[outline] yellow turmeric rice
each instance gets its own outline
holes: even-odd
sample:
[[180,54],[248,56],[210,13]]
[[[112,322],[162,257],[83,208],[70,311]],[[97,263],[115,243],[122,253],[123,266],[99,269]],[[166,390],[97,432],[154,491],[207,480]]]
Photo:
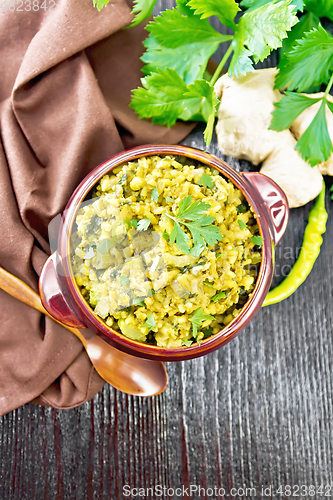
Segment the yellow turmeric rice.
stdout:
[[123,164],[103,177],[95,187],[91,199],[84,202],[77,214],[71,240],[73,272],[82,294],[95,313],[109,326],[131,339],[167,348],[186,346],[215,334],[236,317],[253,291],[261,259],[261,239],[254,214],[240,190],[216,170],[184,157],[163,156],[148,156]]

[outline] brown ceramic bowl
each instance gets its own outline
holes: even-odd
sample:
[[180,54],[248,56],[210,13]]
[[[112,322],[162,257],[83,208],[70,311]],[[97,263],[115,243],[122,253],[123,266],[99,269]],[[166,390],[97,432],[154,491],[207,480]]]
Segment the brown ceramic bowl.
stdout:
[[[288,221],[289,209],[285,194],[269,177],[259,173],[238,173],[222,160],[210,154],[184,146],[148,145],[125,151],[109,159],[94,169],[81,183],[71,197],[64,212],[58,238],[58,250],[51,255],[44,266],[40,279],[40,291],[43,305],[52,316],[67,325],[82,329],[89,328],[111,345],[130,354],[145,358],[163,361],[173,361],[194,358],[214,351],[234,338],[254,317],[260,309],[271,284],[274,268],[274,247],[284,233]],[[166,154],[186,157],[217,169],[240,189],[256,214],[260,232],[263,238],[262,261],[254,290],[250,298],[233,321],[216,334],[202,341],[201,346],[195,343],[188,347],[184,346],[169,349],[142,343],[129,339],[106,325],[93,311],[83,297],[76,283],[70,261],[70,237],[77,211],[91,189],[107,173],[126,162],[145,156]]]

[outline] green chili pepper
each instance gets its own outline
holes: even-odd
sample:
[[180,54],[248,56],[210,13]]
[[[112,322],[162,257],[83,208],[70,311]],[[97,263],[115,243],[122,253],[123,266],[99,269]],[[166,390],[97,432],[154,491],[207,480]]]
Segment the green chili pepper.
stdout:
[[315,204],[309,214],[308,224],[305,229],[302,247],[298,258],[290,272],[281,284],[269,292],[263,304],[263,307],[269,305],[279,302],[289,297],[305,280],[310,273],[316,260],[319,255],[323,239],[321,235],[326,231],[326,223],[328,216],[325,206],[325,185],[323,182],[323,188],[317,199]]

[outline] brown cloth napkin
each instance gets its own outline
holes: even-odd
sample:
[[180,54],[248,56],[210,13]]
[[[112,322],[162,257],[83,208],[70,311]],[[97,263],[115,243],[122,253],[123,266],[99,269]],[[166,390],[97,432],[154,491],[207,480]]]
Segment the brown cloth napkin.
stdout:
[[[91,0],[56,0],[56,10],[2,11],[0,17],[0,54],[2,65],[0,84],[0,132],[1,136],[0,157],[0,265],[38,291],[38,277],[50,252],[47,233],[48,222],[63,210],[73,190],[88,172],[110,156],[132,146],[147,143],[176,143],[189,132],[189,126],[179,125],[171,130],[139,120],[128,106],[131,90],[139,85],[142,48],[141,40],[147,35],[142,26],[132,29],[122,30],[131,21],[130,6],[125,0],[114,0],[100,12],[93,8]],[[85,402],[101,389],[103,381],[93,368],[79,340],[64,328],[0,290],[1,303],[0,314],[0,415],[32,400],[59,408],[70,408]]]

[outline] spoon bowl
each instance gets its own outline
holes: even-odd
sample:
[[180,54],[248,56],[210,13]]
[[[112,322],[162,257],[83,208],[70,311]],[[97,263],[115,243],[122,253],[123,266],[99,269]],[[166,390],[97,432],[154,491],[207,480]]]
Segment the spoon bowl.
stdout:
[[141,396],[152,396],[157,395],[164,391],[167,385],[167,373],[164,364],[161,362],[148,360],[130,355],[118,350],[105,342],[101,338],[96,335],[87,340],[82,333],[78,329],[67,326],[58,321],[49,314],[42,305],[39,295],[25,283],[6,271],[0,267],[0,288],[17,299],[46,315],[69,330],[80,339],[95,369],[104,380],[117,389],[127,394]]

